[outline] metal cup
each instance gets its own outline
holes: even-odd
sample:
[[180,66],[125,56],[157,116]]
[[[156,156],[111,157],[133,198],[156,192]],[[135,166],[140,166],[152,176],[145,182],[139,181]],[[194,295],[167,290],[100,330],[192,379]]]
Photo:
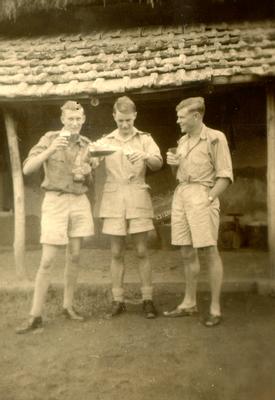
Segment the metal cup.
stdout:
[[168,152],[173,153],[171,154],[176,154],[177,150],[177,147],[170,147],[169,149],[168,147]]
[[61,130],[60,135],[60,137],[62,137],[66,139],[67,140],[67,144],[71,135],[71,132],[70,132],[66,130]]

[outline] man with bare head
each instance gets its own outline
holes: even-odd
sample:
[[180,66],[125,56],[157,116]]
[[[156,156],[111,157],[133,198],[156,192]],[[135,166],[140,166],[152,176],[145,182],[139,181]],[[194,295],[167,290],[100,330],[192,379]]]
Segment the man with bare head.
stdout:
[[209,315],[204,319],[204,324],[209,327],[218,325],[221,321],[220,297],[223,275],[223,265],[217,247],[219,223],[219,196],[233,180],[231,157],[225,135],[221,132],[207,127],[203,122],[205,108],[204,99],[200,97],[194,97],[183,100],[176,108],[177,120],[183,135],[179,141],[176,153],[167,152],[167,162],[176,172],[176,176],[179,183],[175,191],[172,206],[172,244],[180,246],[185,270],[186,287],[184,299],[178,307],[171,311],[164,312],[165,317],[183,317],[198,313],[196,296],[197,286],[197,280],[200,268],[199,255],[203,256],[209,268],[211,293],[211,302]]
[[61,130],[47,132],[30,151],[28,156],[24,163],[23,170],[24,174],[28,175],[38,170],[43,166],[44,170],[44,180],[42,184],[45,194],[42,206],[41,225],[41,231],[42,255],[39,268],[36,277],[33,301],[29,319],[23,326],[17,329],[17,333],[26,333],[42,326],[42,313],[43,307],[50,282],[52,265],[60,247],[67,246],[66,255],[63,313],[68,319],[80,321],[84,319],[73,307],[74,292],[76,287],[79,267],[79,258],[81,242],[81,238],[92,235],[94,230],[90,202],[85,194],[91,181],[91,166],[93,162],[89,152],[89,139],[79,134],[85,121],[85,115],[83,107],[75,101],[67,101],[61,108],[61,122],[63,126]]
[[119,149],[116,152],[105,158],[106,176],[99,216],[104,219],[103,226],[103,233],[110,235],[111,241],[111,268],[113,301],[111,315],[116,316],[125,311],[123,282],[125,267],[124,263],[125,251],[125,239],[127,234],[131,234],[135,248],[137,253],[141,283],[141,291],[143,303],[143,310],[146,318],[155,318],[157,313],[152,300],[153,293],[152,282],[152,273],[147,252],[147,232],[153,229],[153,210],[148,186],[145,182],[145,175],[147,166],[152,170],[158,170],[162,165],[162,158],[159,149],[150,134],[136,129],[134,125],[137,114],[134,102],[126,96],[120,98],[115,102],[112,114],[118,128],[105,137],[103,141]]

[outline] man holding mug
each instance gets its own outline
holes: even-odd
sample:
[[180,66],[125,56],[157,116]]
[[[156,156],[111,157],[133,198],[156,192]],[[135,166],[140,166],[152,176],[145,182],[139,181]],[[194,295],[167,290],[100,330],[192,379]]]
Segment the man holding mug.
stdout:
[[207,127],[203,122],[205,108],[204,99],[200,97],[193,97],[181,101],[176,108],[177,114],[177,121],[184,136],[179,140],[176,152],[168,151],[167,156],[167,162],[173,169],[179,182],[173,197],[171,222],[172,226],[172,244],[180,246],[185,269],[186,287],[184,299],[178,307],[171,311],[164,312],[164,316],[173,318],[193,315],[198,313],[196,295],[198,274],[200,269],[199,256],[203,256],[209,269],[211,293],[211,300],[210,311],[204,322],[205,326],[210,327],[218,325],[221,321],[220,297],[223,275],[223,265],[217,247],[219,223],[219,197],[233,180],[231,157],[225,135],[221,132]]
[[38,170],[43,166],[44,170],[44,179],[42,184],[45,194],[42,206],[41,225],[41,231],[42,255],[39,268],[36,275],[33,301],[29,319],[23,326],[17,329],[16,333],[26,333],[42,326],[42,311],[49,285],[52,265],[60,246],[67,246],[66,257],[63,310],[64,316],[72,320],[83,320],[83,318],[73,307],[74,292],[76,287],[79,267],[79,258],[81,242],[81,238],[92,235],[94,231],[90,202],[85,194],[91,181],[91,166],[93,162],[89,152],[89,139],[79,134],[85,121],[85,115],[83,107],[75,101],[67,101],[61,108],[61,121],[64,127],[59,131],[51,131],[46,133],[30,151],[23,167],[23,174],[28,175]]

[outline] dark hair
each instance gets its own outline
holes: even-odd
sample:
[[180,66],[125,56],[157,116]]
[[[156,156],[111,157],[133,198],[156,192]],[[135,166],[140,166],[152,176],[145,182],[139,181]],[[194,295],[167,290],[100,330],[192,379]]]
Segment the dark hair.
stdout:
[[204,98],[200,97],[191,97],[181,101],[176,107],[176,111],[178,111],[182,109],[182,108],[186,108],[190,111],[195,111],[199,112],[202,116],[204,116],[205,110],[205,105]]
[[129,97],[125,96],[121,97],[119,97],[114,104],[113,109],[113,113],[116,113],[116,111],[127,114],[130,113],[134,113],[136,112],[136,108],[135,104]]

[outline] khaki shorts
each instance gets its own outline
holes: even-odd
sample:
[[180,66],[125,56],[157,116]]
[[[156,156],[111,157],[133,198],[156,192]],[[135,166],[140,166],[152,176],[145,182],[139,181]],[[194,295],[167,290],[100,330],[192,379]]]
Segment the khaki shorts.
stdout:
[[55,192],[48,191],[45,195],[42,205],[41,230],[41,235],[40,242],[44,244],[61,245],[67,245],[69,238],[90,236],[94,234],[93,218],[89,201],[85,194],[79,195]]
[[195,248],[205,247],[215,245],[217,244],[219,225],[219,200],[215,199],[210,205],[208,199],[209,188],[199,184],[180,184],[176,189],[173,197],[171,222],[172,226],[172,244],[181,246],[186,245],[191,245]]
[[132,234],[150,231],[154,229],[154,226],[151,218],[135,218],[131,219],[119,218],[104,218],[103,227],[102,232],[109,235],[120,236],[125,236],[128,234]]

